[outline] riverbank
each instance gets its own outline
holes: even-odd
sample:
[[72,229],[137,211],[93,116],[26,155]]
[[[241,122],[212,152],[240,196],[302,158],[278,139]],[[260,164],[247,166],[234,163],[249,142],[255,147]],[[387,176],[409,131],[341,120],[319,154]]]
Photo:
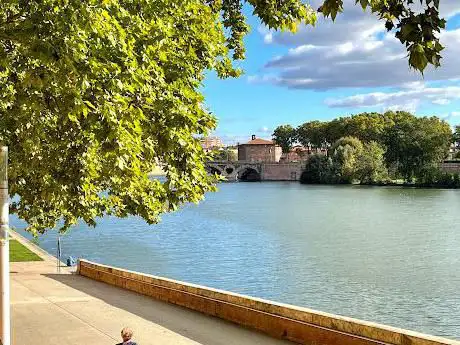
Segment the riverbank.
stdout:
[[341,183],[343,184],[337,183],[304,183],[299,182],[304,185],[320,186],[318,185],[329,186],[358,186],[381,187],[391,187],[414,188],[439,189],[460,189],[460,185],[454,184],[456,185],[450,184],[436,184],[418,183],[396,182],[387,182],[365,183]]
[[138,294],[72,274],[73,269],[64,268],[57,274],[55,259],[48,255],[31,243],[21,238],[22,243],[42,257],[43,261],[11,263],[11,295],[12,343],[16,345],[45,344],[76,345],[85,344],[112,345],[121,341],[119,336],[121,328],[128,326],[134,329],[134,339],[143,345],[156,344],[173,345],[282,345],[286,343],[211,317],[142,296]]

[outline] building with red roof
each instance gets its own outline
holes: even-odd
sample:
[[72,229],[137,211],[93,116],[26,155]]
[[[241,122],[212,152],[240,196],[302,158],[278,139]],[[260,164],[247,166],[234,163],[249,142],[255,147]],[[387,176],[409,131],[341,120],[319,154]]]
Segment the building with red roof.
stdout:
[[269,140],[258,138],[253,134],[251,140],[244,144],[238,144],[238,161],[259,162],[279,162],[282,154],[282,150],[281,147],[276,145],[273,141]]

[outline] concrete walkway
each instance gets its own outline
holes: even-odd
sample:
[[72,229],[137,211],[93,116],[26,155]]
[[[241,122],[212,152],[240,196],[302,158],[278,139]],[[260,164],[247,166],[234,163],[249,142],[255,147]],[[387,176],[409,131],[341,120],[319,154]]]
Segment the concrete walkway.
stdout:
[[214,345],[286,345],[291,343],[277,340],[218,319],[210,317],[176,306],[157,301],[147,297],[73,274],[66,268],[61,269],[61,274],[56,273],[56,259],[26,242],[21,238],[14,234],[12,235],[46,260],[42,262],[11,263],[12,334],[13,345],[50,344],[69,345],[91,344],[112,345],[121,341],[119,335],[122,327],[129,326],[135,331],[135,340],[141,345],[189,345],[193,344]]

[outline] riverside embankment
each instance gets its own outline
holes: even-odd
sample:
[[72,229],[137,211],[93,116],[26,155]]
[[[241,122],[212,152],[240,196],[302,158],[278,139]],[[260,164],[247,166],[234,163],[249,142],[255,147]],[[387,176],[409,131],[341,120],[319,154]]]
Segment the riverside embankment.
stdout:
[[[116,327],[128,323],[138,329],[137,338],[147,344],[158,342],[165,344],[278,344],[275,339],[265,338],[261,333],[248,332],[248,328],[268,334],[272,337],[301,344],[330,345],[338,344],[345,345],[460,345],[460,342],[405,330],[255,298],[224,291],[98,264],[80,259],[77,271],[78,275],[72,275],[69,268],[64,268],[56,274],[55,259],[18,236],[14,236],[29,248],[44,258],[43,262],[17,263],[12,265],[12,282],[13,338],[17,345],[54,340],[66,345],[80,344],[85,339],[105,344],[116,340]],[[184,331],[191,319],[199,323],[191,325],[193,330]],[[218,319],[231,322],[244,328],[233,326]],[[45,324],[52,324],[43,332]],[[173,305],[187,308],[176,308]]]
[[80,259],[77,271],[80,275],[115,286],[173,304],[211,316],[232,322],[238,325],[263,332],[275,338],[286,340],[299,344],[332,345],[460,345],[460,342],[362,321],[289,305],[282,304],[223,291],[126,270],[99,264]]
[[128,325],[134,329],[136,340],[143,345],[281,345],[287,343],[227,322],[140,295],[136,293],[115,287],[74,274],[67,268],[61,268],[60,273],[56,273],[56,259],[14,234],[12,235],[45,260],[37,262],[20,262],[11,264],[11,292],[12,340],[14,345],[47,344],[74,345],[87,344],[112,345],[121,341],[119,336],[121,328]]

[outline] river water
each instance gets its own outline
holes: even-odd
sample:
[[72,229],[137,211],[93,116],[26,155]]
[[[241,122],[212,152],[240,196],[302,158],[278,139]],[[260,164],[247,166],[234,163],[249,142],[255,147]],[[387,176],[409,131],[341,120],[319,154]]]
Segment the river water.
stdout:
[[[268,299],[456,339],[460,339],[460,190],[415,189],[390,187],[328,186],[306,186],[295,183],[228,183],[220,185],[219,192],[208,194],[205,201],[198,205],[189,205],[175,213],[164,216],[161,224],[150,226],[135,217],[125,219],[103,218],[95,230],[80,225],[62,237],[63,256],[81,257],[107,264]],[[52,254],[56,252],[56,232],[51,232],[39,238],[39,244]],[[23,224],[14,218],[12,223],[20,228]]]

